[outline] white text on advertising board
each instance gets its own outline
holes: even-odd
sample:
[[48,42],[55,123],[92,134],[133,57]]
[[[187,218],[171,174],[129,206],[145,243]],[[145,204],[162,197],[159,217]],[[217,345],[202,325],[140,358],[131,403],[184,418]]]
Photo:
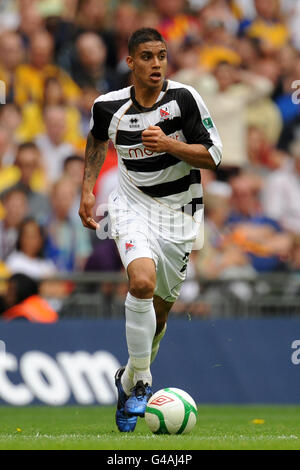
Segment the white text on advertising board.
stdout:
[[[60,352],[54,357],[41,351],[29,351],[23,354],[19,361],[16,356],[8,352],[0,352],[0,399],[8,404],[22,406],[27,405],[37,400],[45,404],[58,406],[67,404],[72,396],[76,403],[83,405],[98,404],[107,405],[115,403],[116,397],[114,382],[114,373],[120,366],[118,360],[110,353],[106,351],[97,351],[92,354],[85,351],[67,352]],[[17,382],[11,378],[17,374],[22,379]]]

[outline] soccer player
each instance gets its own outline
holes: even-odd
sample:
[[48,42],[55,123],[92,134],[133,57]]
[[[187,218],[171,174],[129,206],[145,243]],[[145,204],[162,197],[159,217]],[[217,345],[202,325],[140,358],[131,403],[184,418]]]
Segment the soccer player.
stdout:
[[152,378],[150,368],[166,330],[167,315],[178,296],[184,279],[188,258],[198,233],[203,214],[201,177],[200,168],[216,169],[221,160],[221,145],[220,138],[204,102],[197,92],[191,87],[166,79],[167,59],[167,46],[161,34],[153,28],[143,28],[134,32],[129,39],[127,64],[132,72],[133,86],[104,94],[96,99],[92,108],[91,129],[87,138],[83,184],[79,214],[85,227],[97,230],[99,226],[93,217],[94,196],[92,190],[106,155],[109,139],[114,143],[118,156],[118,186],[110,195],[108,208],[111,224],[111,230],[129,279],[129,289],[125,304],[126,334],[129,358],[126,366],[116,371],[115,380],[118,392],[116,423],[121,432],[134,431],[138,416],[144,416],[147,403],[152,393]]

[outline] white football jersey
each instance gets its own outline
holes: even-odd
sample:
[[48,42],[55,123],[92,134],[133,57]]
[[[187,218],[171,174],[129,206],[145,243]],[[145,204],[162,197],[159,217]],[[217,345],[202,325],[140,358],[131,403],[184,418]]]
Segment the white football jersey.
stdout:
[[111,140],[115,147],[118,157],[118,186],[109,199],[113,207],[116,200],[122,199],[122,207],[127,204],[129,208],[144,218],[152,231],[169,240],[179,243],[195,239],[203,219],[203,195],[200,170],[170,154],[153,152],[144,148],[142,141],[142,132],[150,126],[159,126],[167,136],[191,144],[202,144],[208,149],[216,165],[220,164],[222,147],[219,135],[207,108],[198,92],[192,87],[170,80],[165,80],[162,90],[155,104],[150,109],[140,105],[135,98],[135,90],[133,86],[99,96],[94,102],[90,126],[92,135],[97,139],[103,141]]

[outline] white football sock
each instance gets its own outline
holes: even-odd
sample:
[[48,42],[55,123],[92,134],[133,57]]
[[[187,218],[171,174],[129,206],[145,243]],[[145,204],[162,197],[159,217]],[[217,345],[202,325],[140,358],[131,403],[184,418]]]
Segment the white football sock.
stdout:
[[131,380],[132,375],[131,368],[134,372],[133,379],[133,386],[137,381],[141,380],[145,383],[152,384],[152,378],[150,370],[150,365],[152,344],[156,328],[156,317],[152,299],[139,299],[128,293],[125,304],[126,328],[126,335],[128,351],[130,359],[122,376],[121,380],[125,393],[128,394],[128,386]]
[[121,381],[124,391],[128,397],[131,393],[131,390],[134,386],[134,369],[129,358],[124,371],[121,377]]
[[[134,383],[134,369],[130,358],[129,358],[123,374],[121,380],[123,388],[127,396],[128,395],[129,396],[131,390],[135,384]],[[157,355],[159,349],[160,343],[164,336],[166,331],[167,325],[166,323],[163,329],[158,335],[154,336],[153,342],[152,343],[152,347],[150,361],[151,365],[154,361]]]

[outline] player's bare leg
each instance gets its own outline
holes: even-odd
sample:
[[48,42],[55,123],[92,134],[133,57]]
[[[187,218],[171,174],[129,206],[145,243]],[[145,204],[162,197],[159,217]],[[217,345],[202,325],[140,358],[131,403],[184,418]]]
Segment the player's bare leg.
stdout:
[[129,279],[129,290],[130,294],[140,299],[148,299],[153,298],[156,282],[156,274],[155,265],[154,261],[150,258],[137,258],[131,262],[128,266],[127,271]]
[[164,336],[166,331],[168,315],[174,303],[175,302],[168,302],[162,299],[161,297],[154,295],[153,300],[154,307],[156,315],[157,324],[156,331],[153,341],[152,345],[151,358],[151,365],[156,357],[159,349],[160,343]]
[[154,295],[153,299],[154,307],[156,313],[157,325],[155,336],[159,335],[164,328],[166,324],[168,316],[169,313],[174,303],[175,302],[168,302],[162,299],[161,297]]

